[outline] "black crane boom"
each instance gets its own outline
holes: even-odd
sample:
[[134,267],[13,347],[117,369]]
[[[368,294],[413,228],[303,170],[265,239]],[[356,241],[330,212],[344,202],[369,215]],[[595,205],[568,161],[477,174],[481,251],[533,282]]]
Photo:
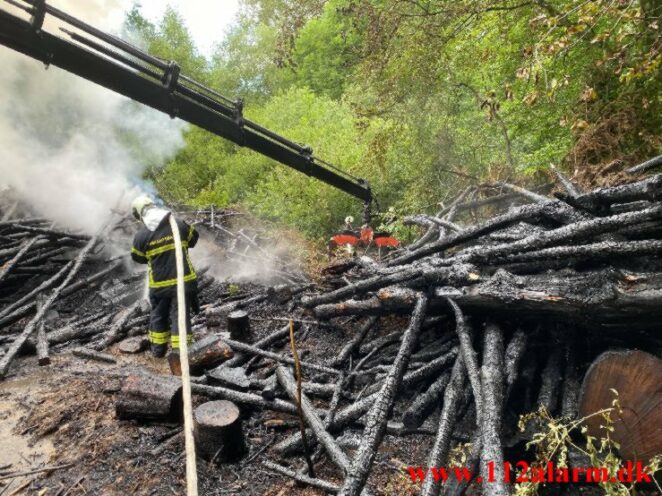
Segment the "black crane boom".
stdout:
[[[368,183],[316,158],[310,148],[291,141],[243,117],[243,100],[233,101],[202,84],[180,73],[180,67],[174,62],[165,62],[116,37],[103,32],[40,0],[4,0],[32,15],[29,21],[0,8],[0,44],[50,65],[56,66],[143,104],[193,124],[242,146],[249,148],[307,175],[318,179],[363,201],[367,211],[373,199]],[[69,36],[70,40],[56,36],[42,29],[46,14],[53,15],[68,26],[60,30]]]

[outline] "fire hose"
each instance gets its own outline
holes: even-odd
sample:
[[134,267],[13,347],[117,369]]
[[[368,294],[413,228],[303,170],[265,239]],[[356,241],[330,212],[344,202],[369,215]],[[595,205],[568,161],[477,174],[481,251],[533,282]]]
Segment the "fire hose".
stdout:
[[169,219],[175,246],[175,251],[177,278],[177,313],[180,350],[180,358],[183,398],[185,447],[186,464],[187,496],[198,496],[198,490],[195,446],[193,434],[193,423],[190,374],[188,358],[186,303],[184,280],[184,265],[181,238],[179,228],[172,212]]

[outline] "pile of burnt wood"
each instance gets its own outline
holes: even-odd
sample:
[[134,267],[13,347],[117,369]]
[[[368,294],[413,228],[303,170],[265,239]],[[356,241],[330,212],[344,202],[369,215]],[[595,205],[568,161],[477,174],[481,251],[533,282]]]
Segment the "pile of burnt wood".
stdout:
[[[462,443],[471,443],[465,465],[484,477],[489,466],[495,469],[494,483],[483,484],[482,494],[507,494],[502,461],[534,456],[524,448],[533,431],[519,432],[517,418],[543,406],[555,417],[577,418],[611,405],[610,387],[618,388],[624,409],[636,413],[614,433],[624,458],[647,460],[662,449],[659,427],[662,340],[658,330],[662,308],[662,208],[662,174],[619,186],[584,193],[559,173],[561,192],[551,197],[506,184],[489,189],[469,188],[435,216],[412,216],[406,221],[424,227],[421,239],[380,262],[360,257],[336,261],[326,269],[322,290],[302,280],[269,288],[230,289],[212,282],[202,298],[204,312],[195,318],[194,332],[207,335],[194,346],[194,395],[237,403],[239,411],[224,403],[219,414],[205,410],[203,417],[222,424],[228,417],[280,415],[281,426],[272,445],[249,446],[249,458],[275,472],[332,493],[355,495],[380,492],[382,470],[374,470],[393,458],[422,467],[446,467],[452,449]],[[147,310],[138,298],[118,312],[111,304],[72,321],[65,327],[44,332],[41,327],[48,312],[65,292],[104,279],[109,302],[128,293],[126,287],[141,288],[133,275],[111,274],[112,258],[90,277],[76,277],[100,238],[77,238],[54,232],[38,218],[0,223],[5,278],[18,293],[4,292],[3,319],[29,304],[32,308],[0,334],[7,348],[0,362],[3,376],[16,352],[32,339],[37,349],[66,331],[72,341],[86,343],[87,350],[102,350],[138,329],[143,333]],[[171,380],[128,378],[118,401],[118,415],[127,419],[172,414],[180,387]],[[76,255],[64,257],[53,276],[31,289],[20,284],[30,275],[17,269],[49,261],[27,263],[30,242],[40,250],[55,250],[61,242]],[[421,495],[435,495],[443,488],[430,476],[420,486]],[[463,494],[470,482],[457,480],[442,486],[447,494]],[[203,223],[215,230],[209,210]],[[283,327],[273,330],[273,322],[283,319]],[[235,232],[227,240],[245,238]],[[578,458],[570,463],[590,465]]]
[[[133,219],[116,215],[93,236],[73,232],[56,226],[52,221],[29,214],[29,208],[7,195],[0,207],[0,379],[8,375],[13,360],[24,354],[38,354],[39,365],[49,365],[51,350],[73,349],[76,354],[112,362],[112,357],[99,353],[126,337],[145,335],[149,318],[149,305],[146,299],[146,277],[143,266],[136,265],[128,258],[132,237],[138,226]],[[205,266],[198,269],[201,305],[211,315],[229,308],[236,310],[277,295],[290,294],[293,288],[308,286],[294,284],[267,286],[244,285],[243,289],[232,287],[207,275]],[[246,257],[255,256],[266,242],[253,230],[234,230],[226,223],[231,212],[223,212],[215,218],[204,215],[205,210],[182,210],[175,214],[203,230],[220,232],[224,239],[220,240],[206,232],[204,237],[221,246],[220,254],[229,256],[236,252]],[[275,273],[271,280],[304,281],[303,276],[289,260],[273,258],[270,265]],[[205,327],[207,319],[203,313],[193,319],[194,331]],[[137,347],[139,351],[146,347],[144,340],[139,339],[126,348]],[[224,246],[228,237],[235,240],[229,247]],[[218,263],[228,263],[232,258],[218,259]]]
[[[394,454],[392,439],[415,434],[417,447],[424,446],[425,459],[414,460],[423,467],[445,467],[451,451],[458,443],[471,442],[465,465],[488,481],[488,466],[495,467],[494,482],[482,485],[482,494],[508,494],[502,461],[535,456],[524,448],[537,424],[522,432],[516,428],[519,416],[543,407],[554,417],[574,419],[612,405],[611,387],[618,387],[623,408],[637,414],[617,424],[614,436],[625,459],[646,461],[662,449],[662,441],[654,426],[660,425],[661,337],[657,329],[662,315],[662,272],[658,254],[662,248],[662,175],[615,187],[585,193],[558,174],[563,190],[552,198],[508,184],[496,185],[503,193],[486,198],[467,199],[479,190],[471,187],[435,216],[416,216],[406,219],[426,229],[419,241],[396,252],[382,264],[367,258],[342,259],[326,268],[328,291],[304,291],[299,306],[330,328],[320,330],[329,337],[298,364],[303,375],[300,396],[292,366],[295,362],[288,326],[247,343],[237,339],[225,339],[236,355],[198,380],[194,393],[301,416],[306,428],[300,430],[294,421],[268,452],[282,455],[284,462],[264,461],[266,468],[332,493],[351,495],[378,490],[379,479],[373,468],[384,452]],[[442,486],[431,476],[421,483],[421,495],[437,494]],[[447,494],[462,494],[470,483],[454,480],[442,487]],[[324,461],[336,465],[335,475],[319,478],[315,471]],[[579,452],[571,452],[571,463],[589,465]],[[217,318],[233,309],[228,306],[210,312]],[[346,339],[333,341],[340,329],[344,329]],[[295,452],[303,456],[298,463],[291,458]],[[293,341],[305,340],[298,330]]]
[[[472,450],[468,465],[480,466],[484,481],[489,460],[502,467],[504,445],[514,447],[521,438],[513,429],[517,416],[544,406],[553,415],[574,418],[610,405],[607,394],[598,399],[581,384],[593,360],[609,349],[642,349],[659,356],[662,351],[662,338],[656,329],[662,313],[662,281],[660,253],[662,246],[662,174],[613,188],[583,192],[558,173],[563,190],[554,199],[504,183],[498,186],[507,193],[481,201],[462,202],[475,189],[471,188],[436,216],[414,216],[405,220],[427,228],[421,239],[383,264],[357,258],[328,269],[344,275],[334,291],[305,297],[302,302],[319,320],[365,315],[368,328],[375,319],[394,314],[411,316],[407,329],[378,339],[379,351],[364,345],[358,363],[374,372],[362,441],[348,468],[341,494],[358,494],[368,478],[371,466],[390,420],[401,420],[405,429],[419,426],[435,405],[441,408],[426,467],[445,467],[457,416],[468,400],[473,418]],[[648,430],[641,418],[616,432],[624,456],[646,460],[662,450],[662,437],[651,432],[660,421],[660,386],[645,387],[647,380],[659,385],[662,378],[662,362],[648,355],[648,373],[642,378],[625,364],[604,383],[592,386],[606,391],[623,376],[631,379],[622,394],[629,394],[626,408],[647,417]],[[511,203],[516,196],[529,202],[494,214],[486,220],[470,224],[459,221],[470,210]],[[414,390],[418,393],[394,416],[399,396]],[[485,494],[507,494],[503,483],[486,484]],[[423,485],[422,494],[434,494],[440,488],[430,477]],[[642,356],[630,355],[630,368],[636,368]],[[504,425],[504,416],[510,418],[513,425]],[[631,393],[641,385],[645,393]],[[600,357],[623,360],[613,354]],[[595,375],[595,381],[604,381],[604,375]],[[498,472],[495,480],[505,480]]]

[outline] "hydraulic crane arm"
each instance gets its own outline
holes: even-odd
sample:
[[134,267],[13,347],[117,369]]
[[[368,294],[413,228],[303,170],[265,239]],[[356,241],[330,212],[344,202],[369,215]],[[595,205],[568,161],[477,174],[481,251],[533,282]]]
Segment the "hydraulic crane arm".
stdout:
[[[174,62],[165,62],[116,37],[103,32],[40,0],[4,0],[10,4],[29,13],[32,19],[28,20],[0,9],[0,43],[48,65],[54,65],[157,110],[191,123],[237,144],[251,149],[307,175],[318,179],[363,201],[367,212],[373,198],[367,181],[352,176],[315,157],[311,149],[276,134],[243,117],[243,101],[231,101],[215,91],[180,73],[180,67]],[[60,28],[70,39],[64,39],[47,32],[42,27],[46,14],[59,18],[68,28]]]

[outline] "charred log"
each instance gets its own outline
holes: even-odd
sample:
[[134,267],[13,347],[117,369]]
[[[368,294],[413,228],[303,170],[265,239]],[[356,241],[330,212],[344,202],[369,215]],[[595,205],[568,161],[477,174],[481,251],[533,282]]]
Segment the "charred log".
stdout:
[[350,496],[359,496],[366,482],[378,448],[382,441],[386,430],[386,423],[392,409],[396,394],[401,383],[425,316],[428,302],[427,297],[420,295],[409,325],[403,336],[401,345],[391,370],[385,380],[368,415],[362,441],[358,451],[352,463],[351,469],[341,489],[340,494]]
[[[462,397],[462,392],[466,379],[466,373],[461,354],[456,360],[451,373],[450,381],[444,394],[443,404],[434,443],[429,456],[427,466],[432,467],[437,467],[444,466],[447,459],[451,440],[452,432],[455,422],[458,405]],[[433,480],[434,479],[426,476],[421,492],[421,496],[437,496],[441,486]]]
[[140,375],[129,375],[125,380],[122,389],[118,395],[116,403],[116,413],[118,418],[123,420],[134,419],[143,421],[152,420],[164,420],[175,421],[179,420],[182,414],[181,381],[171,377],[142,374]]
[[230,334],[231,339],[236,341],[247,342],[251,342],[250,333],[250,325],[248,313],[242,310],[238,310],[230,313],[227,318],[227,328]]
[[247,451],[247,447],[245,442],[239,408],[232,402],[225,400],[205,402],[194,410],[194,434],[196,445],[196,450],[200,456],[208,461],[217,463],[234,462],[242,458]]
[[504,374],[504,360],[503,337],[502,331],[495,324],[487,324],[484,335],[484,356],[481,371],[482,402],[481,425],[482,448],[481,455],[481,474],[484,481],[489,481],[489,463],[494,465],[494,481],[483,486],[485,496],[508,496],[510,492],[505,484],[502,443],[500,438],[502,426],[505,381]]
[[437,405],[441,402],[442,397],[450,378],[449,373],[443,373],[433,382],[423,394],[418,395],[414,401],[403,414],[402,421],[404,426],[409,429],[413,429],[419,427],[424,421],[426,417],[431,411]]
[[232,389],[216,386],[210,386],[199,384],[192,384],[192,393],[204,395],[210,398],[226,399],[233,402],[252,406],[265,409],[277,411],[292,414],[296,414],[296,407],[291,403],[282,400],[276,399],[269,401],[256,394],[239,392]]
[[[305,419],[318,441],[322,444],[333,462],[344,474],[349,466],[349,460],[345,454],[340,448],[332,436],[328,433],[324,424],[317,414],[312,405],[305,395],[301,395],[301,409]],[[296,402],[297,396],[296,383],[294,377],[283,366],[279,365],[276,369],[276,373],[278,380],[292,400]]]
[[278,473],[287,476],[300,483],[314,487],[333,494],[339,493],[339,487],[331,483],[316,478],[312,478],[294,471],[282,466],[269,461],[264,461],[263,464],[265,467]]
[[[294,364],[294,360],[291,358],[271,352],[263,350],[254,346],[232,340],[226,340],[226,342],[233,350],[237,350],[268,358],[283,363],[290,364]],[[339,374],[338,370],[323,366],[308,362],[301,361],[301,366],[308,369],[335,375]]]
[[[198,375],[204,371],[219,364],[220,363],[233,357],[234,353],[232,348],[218,336],[208,336],[192,344],[189,349],[189,363],[191,374]],[[172,354],[169,360],[171,372],[177,376],[181,375],[181,367],[178,356]]]

